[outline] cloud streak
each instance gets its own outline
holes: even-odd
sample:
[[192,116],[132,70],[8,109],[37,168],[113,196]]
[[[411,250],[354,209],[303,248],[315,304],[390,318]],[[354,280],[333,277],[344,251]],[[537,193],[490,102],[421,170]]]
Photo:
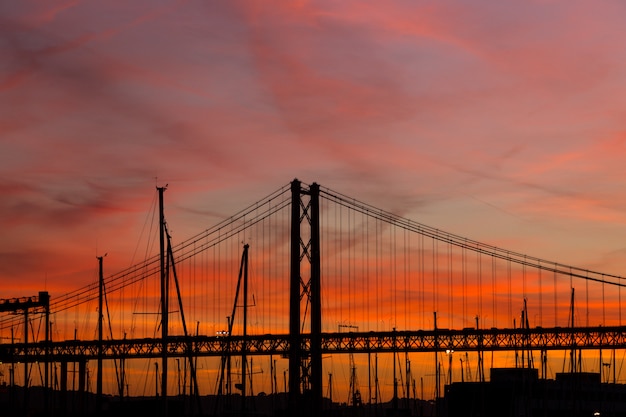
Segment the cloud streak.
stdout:
[[383,8],[376,2],[334,2],[312,1],[267,5],[253,0],[222,3],[165,1],[97,4],[72,0],[56,6],[10,3],[0,5],[0,52],[5,59],[0,70],[0,216],[5,237],[0,245],[0,282],[23,279],[35,288],[46,275],[79,286],[93,279],[95,247],[119,253],[108,260],[112,269],[126,266],[157,184],[171,184],[167,194],[168,219],[181,239],[211,225],[204,222],[224,218],[294,178],[323,185],[401,215],[490,243],[512,243],[514,250],[540,249],[564,262],[579,262],[623,272],[621,237],[626,226],[624,184],[626,61],[622,23],[624,7],[619,1],[590,6],[585,2],[528,2],[519,6],[479,0],[470,6],[454,0],[430,5],[395,0]]

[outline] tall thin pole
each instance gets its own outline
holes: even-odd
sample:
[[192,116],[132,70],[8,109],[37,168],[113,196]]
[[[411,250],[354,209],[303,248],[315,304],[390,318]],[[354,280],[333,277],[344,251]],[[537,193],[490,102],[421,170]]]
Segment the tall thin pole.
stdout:
[[371,351],[368,351],[367,355],[368,357],[368,406],[371,407],[372,393],[372,379],[371,358]]
[[328,392],[329,401],[332,408],[333,396],[333,392],[332,377],[332,373],[329,373]]
[[612,353],[612,357],[613,375],[613,384],[616,384],[616,364],[615,349],[613,349]]
[[[165,230],[167,237],[168,266],[167,270],[169,271],[170,260],[171,262],[171,270],[173,274],[176,290],[178,301],[179,310],[183,328],[185,338],[188,338],[189,334],[187,328],[179,284],[176,269],[174,257],[171,244],[171,238],[167,230]],[[199,399],[198,392],[199,392],[196,374],[196,365],[194,360],[191,342],[187,343],[187,351],[193,384],[190,390],[191,395],[196,397],[199,412],[201,413],[201,403]],[[166,291],[169,295],[169,284],[166,287]],[[198,328],[196,332],[198,334]],[[164,227],[166,229],[165,224]]]
[[242,410],[245,416],[246,410],[246,382],[247,376],[246,372],[247,360],[247,342],[246,344],[247,331],[248,289],[248,250],[249,246],[247,243],[244,247],[243,258],[243,333],[242,360],[241,370],[242,374],[241,378],[242,394]]
[[[120,401],[122,401],[124,396],[125,378],[125,360],[124,356],[120,356],[120,376],[119,380],[118,391],[120,399]],[[124,332],[124,341],[126,338],[126,332]]]
[[157,396],[158,398],[159,392],[159,379],[158,377],[159,373],[158,366],[158,362],[156,362],[154,363],[155,369],[155,396]]
[[409,396],[410,388],[411,372],[410,365],[410,361],[408,357],[408,352],[405,352],[405,367],[406,399],[406,408],[409,409],[410,403],[410,394]]
[[[393,397],[392,399],[393,409],[396,413],[398,409],[398,382],[396,372],[396,355],[395,346],[394,346],[393,359]],[[395,335],[394,337],[394,345],[395,345]],[[395,333],[395,329],[394,327],[394,331]]]
[[[24,412],[28,411],[29,399],[29,378],[30,380],[29,371],[29,361],[24,361]],[[29,321],[28,306],[24,310],[24,344],[27,345],[28,343]]]
[[98,317],[98,336],[97,369],[97,396],[96,400],[97,406],[97,412],[100,413],[102,408],[103,371],[103,307],[104,287],[103,264],[103,256],[97,257],[99,265],[99,280]]
[[[29,324],[28,326],[29,321],[28,306],[24,310],[24,344],[27,346],[28,342]],[[28,393],[29,379],[30,378],[29,374],[28,361],[24,361],[24,381],[25,393]]]
[[435,400],[438,402],[440,390],[440,381],[439,368],[438,353],[437,349],[438,349],[437,326],[437,313],[433,312],[434,321],[435,339],[434,341],[435,347]]
[[[478,377],[479,382],[483,382],[485,381],[484,372],[484,362],[482,346],[482,337],[480,337],[478,343],[479,341],[478,360],[478,367],[479,379]],[[479,330],[480,326],[479,317],[478,314],[475,318],[476,322],[476,329]]]
[[161,393],[163,406],[162,411],[163,416],[167,417],[168,413],[167,404],[167,381],[168,365],[167,367],[168,356],[167,352],[168,346],[167,340],[168,336],[168,286],[167,273],[165,265],[165,225],[163,195],[166,187],[157,187],[159,194],[159,226],[160,231],[159,235],[160,239],[160,275],[161,297],[161,306],[162,354],[162,361]]
[[378,353],[375,353],[375,369],[374,382],[375,388],[374,386],[375,392],[375,404],[378,405],[380,401],[380,391],[379,387],[378,370]]
[[277,393],[276,388],[276,375],[275,364],[276,366],[275,360],[274,360],[272,355],[270,355],[270,368],[271,388],[271,394],[275,394]]
[[50,383],[50,370],[49,372],[50,364],[50,319],[49,296],[48,292],[39,292],[39,301],[44,304],[45,314],[45,342],[46,346],[45,350],[44,379],[44,393],[45,411],[48,412],[50,411],[50,395],[49,391]]
[[[575,349],[574,342],[572,342],[572,348],[570,352],[570,372],[574,373],[577,372],[576,365],[576,353]],[[575,313],[574,306],[574,299],[575,289],[571,287],[570,313],[571,321],[571,328],[574,329],[574,311]]]

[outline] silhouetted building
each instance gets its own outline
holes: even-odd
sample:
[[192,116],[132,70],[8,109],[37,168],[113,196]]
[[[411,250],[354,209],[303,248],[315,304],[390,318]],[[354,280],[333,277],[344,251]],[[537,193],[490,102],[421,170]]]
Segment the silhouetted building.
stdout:
[[600,373],[556,373],[556,379],[538,379],[538,369],[526,368],[500,368],[491,370],[491,380],[487,382],[459,382],[446,386],[442,412],[449,417],[594,417],[626,416],[626,385],[602,383]]

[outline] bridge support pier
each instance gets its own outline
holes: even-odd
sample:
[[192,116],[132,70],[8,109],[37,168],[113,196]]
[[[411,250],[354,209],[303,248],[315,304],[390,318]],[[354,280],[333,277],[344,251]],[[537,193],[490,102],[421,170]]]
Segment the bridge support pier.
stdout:
[[[60,361],[60,369],[59,400],[58,402],[60,415],[77,414],[84,415],[87,411],[86,390],[87,380],[87,359],[83,357],[73,357],[70,359]],[[72,387],[72,400],[71,404],[72,410],[68,410],[68,375],[70,372],[74,373],[78,372],[78,387]],[[75,364],[73,370],[68,370],[68,364],[71,362]],[[78,370],[76,370],[76,363],[78,363]],[[71,380],[75,381],[74,375]]]

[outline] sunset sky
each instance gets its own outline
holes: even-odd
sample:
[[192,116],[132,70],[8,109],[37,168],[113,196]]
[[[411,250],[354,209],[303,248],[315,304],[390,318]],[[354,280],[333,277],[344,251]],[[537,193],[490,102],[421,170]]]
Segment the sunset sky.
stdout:
[[0,299],[33,294],[46,288],[53,295],[95,281],[98,256],[107,251],[107,271],[114,271],[130,265],[157,186],[167,184],[166,215],[175,240],[182,240],[229,216],[294,179],[317,183],[400,215],[462,236],[538,257],[620,275],[626,274],[626,33],[626,3],[619,1],[388,1],[133,1],[1,2],[0,17]]
[[[149,228],[156,186],[169,185],[165,195],[166,218],[175,243],[179,242],[221,221],[296,179],[320,185],[421,223],[519,253],[617,275],[626,274],[626,2],[574,0],[497,1],[493,0],[385,1],[139,0],[129,1],[0,1],[0,299],[33,295],[47,289],[53,298],[97,280],[97,257],[107,253],[105,271],[112,274],[144,259],[140,240]],[[508,324],[521,299],[498,306]],[[350,302],[383,309],[371,293]],[[410,297],[423,298],[431,280],[412,286]],[[448,325],[472,325],[472,306],[463,319],[448,317]],[[232,301],[228,293],[214,312],[221,321]],[[352,277],[338,284],[336,293],[362,285]],[[358,319],[347,314],[325,325],[325,330]],[[453,304],[451,286],[447,286],[440,302],[443,308]],[[567,319],[567,281],[561,303],[560,320]],[[431,307],[422,305],[422,322],[430,329]],[[71,313],[65,332],[75,330],[80,313]],[[404,292],[406,277],[390,284],[375,282]],[[79,337],[93,338],[95,328],[90,323]],[[224,325],[204,321],[208,334]],[[329,307],[343,310],[343,300],[337,296]],[[491,314],[492,300],[485,295],[485,314]],[[413,307],[405,295],[401,312]],[[217,285],[203,282],[202,290],[212,291]],[[130,327],[121,323],[115,330],[119,335]],[[509,282],[498,282],[503,294]],[[97,313],[88,305],[91,321]],[[133,301],[131,291],[121,296]]]

